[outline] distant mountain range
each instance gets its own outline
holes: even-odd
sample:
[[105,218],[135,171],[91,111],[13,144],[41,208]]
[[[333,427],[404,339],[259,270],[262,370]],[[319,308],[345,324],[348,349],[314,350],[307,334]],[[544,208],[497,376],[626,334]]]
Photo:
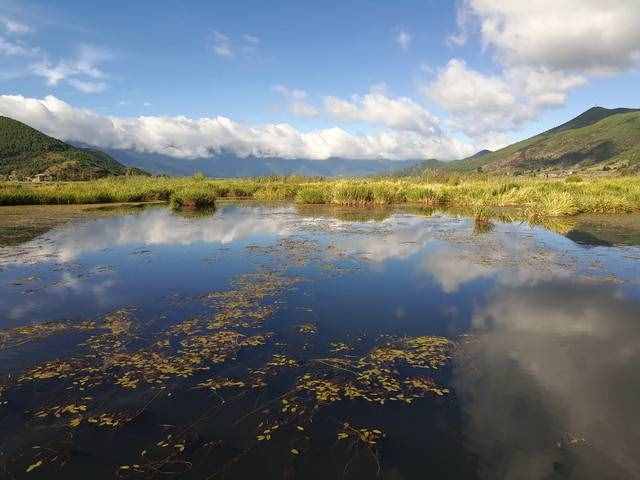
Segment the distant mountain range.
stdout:
[[201,172],[210,177],[244,177],[278,175],[333,176],[362,176],[387,174],[421,164],[421,160],[394,161],[390,160],[359,160],[339,158],[330,158],[325,160],[293,159],[274,157],[258,157],[254,156],[240,157],[232,153],[226,152],[217,153],[208,157],[191,159],[177,158],[171,156],[153,153],[143,153],[131,150],[103,149],[110,155],[122,163],[140,168],[153,173],[183,176]]
[[435,159],[406,161],[376,160],[358,160],[339,158],[322,160],[273,158],[251,156],[243,158],[228,152],[220,152],[205,158],[185,159],[160,154],[139,152],[132,150],[106,149],[99,150],[87,145],[72,145],[50,137],[18,121],[0,116],[0,175],[6,177],[26,178],[41,174],[58,179],[73,180],[131,173],[151,173],[183,176],[201,172],[210,177],[236,177],[282,175],[332,176],[401,175],[418,175],[428,169],[446,169],[502,173],[522,173],[613,170],[628,173],[640,172],[640,109],[593,107],[570,121],[532,137],[496,151],[483,150],[468,158],[447,162]]
[[525,140],[516,143],[494,152],[483,150],[468,158],[447,162],[428,161],[406,172],[413,175],[426,169],[481,170],[486,172],[505,173],[524,173],[542,172],[557,173],[571,171],[593,171],[612,170],[628,173],[640,173],[640,109],[617,108],[613,109],[593,107],[570,121]]
[[65,180],[82,180],[114,175],[137,174],[146,174],[142,170],[126,167],[102,151],[86,148],[78,148],[44,134],[20,122],[7,117],[0,117],[0,176],[7,178],[24,179],[34,178],[39,175],[46,179]]

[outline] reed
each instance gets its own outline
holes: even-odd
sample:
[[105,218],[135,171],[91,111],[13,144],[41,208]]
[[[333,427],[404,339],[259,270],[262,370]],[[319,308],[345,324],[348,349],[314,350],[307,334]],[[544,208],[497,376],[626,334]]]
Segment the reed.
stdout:
[[429,207],[465,208],[481,218],[499,208],[518,208],[528,216],[537,218],[570,216],[582,213],[627,213],[640,211],[640,177],[614,177],[592,178],[569,182],[557,179],[545,179],[529,177],[490,177],[458,175],[454,177],[377,178],[330,179],[297,177],[271,177],[240,179],[209,179],[203,176],[182,178],[146,177],[114,177],[91,181],[35,184],[0,182],[0,205],[108,203],[122,202],[171,201],[172,205],[186,204],[203,205],[212,203],[221,198],[243,198],[271,201],[294,201],[299,204],[331,204],[349,206],[371,206],[409,203]]
[[171,193],[170,200],[171,207],[174,209],[197,209],[210,208],[215,206],[216,194],[215,190],[211,188],[195,187],[191,186]]

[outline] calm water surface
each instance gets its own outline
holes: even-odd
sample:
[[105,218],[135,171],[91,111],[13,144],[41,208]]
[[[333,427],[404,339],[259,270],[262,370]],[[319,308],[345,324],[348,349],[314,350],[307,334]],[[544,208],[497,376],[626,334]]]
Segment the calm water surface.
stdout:
[[640,479],[640,220],[636,217],[586,218],[536,227],[517,222],[477,224],[471,219],[439,213],[402,210],[370,211],[229,203],[203,215],[176,214],[163,206],[77,213],[72,207],[0,209],[0,232],[8,232],[0,250],[0,478],[58,479],[165,478],[193,479],[298,478],[391,479],[456,478],[469,479]]

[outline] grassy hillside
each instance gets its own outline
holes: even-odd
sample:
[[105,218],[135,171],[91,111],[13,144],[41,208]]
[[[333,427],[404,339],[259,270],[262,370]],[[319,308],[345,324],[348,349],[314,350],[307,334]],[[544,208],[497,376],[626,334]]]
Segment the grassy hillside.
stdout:
[[77,148],[42,133],[20,122],[7,117],[0,117],[0,176],[8,177],[11,175],[18,179],[26,179],[38,174],[47,174],[58,180],[84,180],[114,175],[137,174],[145,174],[140,169],[129,169],[106,154],[95,150]]
[[634,173],[640,171],[640,110],[624,109],[609,110],[599,107],[594,107],[571,121],[528,139],[482,156],[454,162],[449,167],[469,170],[480,168],[486,171],[530,173],[540,171],[593,170],[591,171],[616,170],[626,173]]

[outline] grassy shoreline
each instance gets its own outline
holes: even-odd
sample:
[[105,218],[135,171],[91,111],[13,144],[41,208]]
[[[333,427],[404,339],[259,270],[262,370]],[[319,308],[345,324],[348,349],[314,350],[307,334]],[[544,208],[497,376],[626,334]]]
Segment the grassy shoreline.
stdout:
[[565,180],[524,177],[456,177],[438,179],[405,178],[393,179],[311,179],[296,177],[236,179],[120,177],[81,182],[32,184],[0,182],[0,205],[77,204],[158,201],[170,202],[175,207],[191,206],[197,208],[213,206],[216,198],[242,198],[271,201],[293,201],[300,204],[329,204],[351,206],[367,206],[401,204],[414,204],[432,207],[462,207],[470,211],[477,217],[490,216],[493,208],[518,207],[528,218],[569,216],[585,213],[628,213],[640,211],[640,177],[615,177]]

